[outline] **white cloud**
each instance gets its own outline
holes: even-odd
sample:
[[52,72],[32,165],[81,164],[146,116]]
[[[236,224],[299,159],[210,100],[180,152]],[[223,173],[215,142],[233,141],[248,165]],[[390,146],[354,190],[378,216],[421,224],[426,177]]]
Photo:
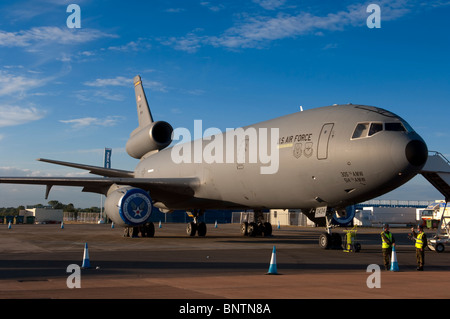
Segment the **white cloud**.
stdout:
[[[174,49],[193,53],[203,46],[208,45],[216,47],[224,47],[229,49],[250,48],[262,48],[272,41],[312,34],[323,34],[324,31],[339,31],[351,26],[361,26],[365,27],[368,14],[366,11],[369,2],[360,4],[353,4],[340,11],[321,16],[306,12],[302,12],[298,14],[292,14],[279,12],[274,15],[254,16],[243,15],[245,20],[239,21],[233,26],[224,31],[221,35],[215,36],[211,36],[199,35],[198,30],[190,33],[182,37],[172,37],[162,43],[173,47]],[[384,0],[379,2],[381,9],[383,21],[393,20],[403,16],[411,11],[411,4],[404,0],[398,0],[392,1]],[[284,4],[284,0],[253,0],[267,9],[272,10],[276,9]]]
[[4,105],[0,105],[0,127],[12,126],[24,124],[29,122],[38,120],[44,117],[46,113],[45,112],[34,107],[27,108],[16,106]]
[[22,92],[45,85],[49,79],[40,79],[18,75],[14,75],[4,71],[0,71],[0,96],[7,95],[22,93]]
[[151,45],[149,44],[147,39],[143,38],[137,38],[139,39],[135,41],[131,41],[124,45],[120,46],[112,46],[108,47],[108,50],[124,52],[134,51],[147,50],[151,48]]
[[116,86],[131,86],[133,82],[131,78],[127,78],[122,76],[118,76],[114,78],[101,79],[97,79],[93,81],[86,82],[82,83],[87,86],[95,87]]
[[[114,86],[133,87],[133,81],[131,77],[129,78],[121,76],[118,76],[114,78],[109,78],[101,79],[99,78],[93,81],[88,81],[83,83],[84,85],[92,87],[103,87]],[[144,81],[144,85],[150,89],[150,90],[162,92],[167,92],[167,87],[160,82],[156,81]],[[104,94],[95,93],[98,96],[104,96]]]
[[68,120],[60,120],[61,123],[63,123],[71,125],[71,127],[76,129],[83,128],[90,126],[103,126],[105,127],[110,126],[114,126],[124,117],[118,116],[108,116],[105,118],[87,117],[83,118]]
[[211,4],[210,2],[204,1],[200,3],[200,5],[205,7],[209,9],[209,10],[214,12],[218,12],[224,9],[225,7],[225,6],[221,4],[215,5],[217,4]]
[[35,27],[28,30],[23,30],[16,32],[8,32],[0,30],[0,46],[11,47],[25,47],[33,45],[44,45],[53,43],[69,45],[70,44],[76,44],[88,42],[96,40],[100,38],[109,37],[118,37],[95,29],[87,29],[83,28],[79,29],[75,29],[46,26],[41,27]]
[[287,0],[254,0],[252,1],[258,4],[262,7],[267,10],[274,10],[279,7],[283,5],[286,1]]

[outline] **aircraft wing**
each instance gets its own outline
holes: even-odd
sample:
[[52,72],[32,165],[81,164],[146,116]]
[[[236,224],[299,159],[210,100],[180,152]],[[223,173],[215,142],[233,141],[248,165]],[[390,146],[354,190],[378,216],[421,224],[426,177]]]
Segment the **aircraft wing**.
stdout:
[[46,159],[42,158],[38,158],[37,161],[45,162],[65,166],[87,170],[91,173],[97,175],[111,177],[134,177],[134,172],[116,169],[106,168],[101,167],[75,163]]
[[196,178],[123,178],[119,177],[87,178],[48,177],[47,177],[0,177],[0,183],[9,184],[23,184],[46,185],[46,200],[51,188],[54,186],[66,186],[83,187],[83,192],[92,192],[106,195],[107,192],[111,185],[115,184],[131,186],[141,188],[150,192],[175,194],[193,196],[196,188],[199,184],[199,180]]

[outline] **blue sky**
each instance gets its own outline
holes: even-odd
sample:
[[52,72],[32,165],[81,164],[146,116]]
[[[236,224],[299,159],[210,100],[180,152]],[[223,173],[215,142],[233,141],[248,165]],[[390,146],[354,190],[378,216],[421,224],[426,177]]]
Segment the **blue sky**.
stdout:
[[[39,157],[102,165],[104,147],[112,147],[112,167],[133,170],[138,162],[126,155],[125,146],[129,134],[137,125],[132,77],[140,73],[155,119],[168,121],[175,127],[193,128],[194,119],[203,119],[203,127],[234,128],[298,111],[300,104],[306,109],[338,103],[360,103],[386,108],[406,119],[426,141],[430,150],[436,150],[450,157],[450,131],[448,127],[450,96],[450,0],[337,1],[250,0],[242,1],[72,1],[43,0],[39,1],[1,1],[0,9],[0,176],[87,176],[85,172],[34,161]],[[44,187],[34,186],[0,185],[0,207],[44,203]],[[395,192],[382,198],[406,200],[440,199],[441,195],[419,176]],[[82,207],[99,206],[99,195],[81,193],[79,188],[54,187],[49,198]],[[371,2],[381,7],[381,28],[368,29],[366,8]],[[77,3],[81,9],[81,29],[67,28],[67,5]]]

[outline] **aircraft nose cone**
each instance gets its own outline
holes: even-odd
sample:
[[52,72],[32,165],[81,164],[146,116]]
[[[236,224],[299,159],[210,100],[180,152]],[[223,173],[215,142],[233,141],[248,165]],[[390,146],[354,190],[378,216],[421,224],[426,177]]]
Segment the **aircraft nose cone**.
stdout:
[[405,151],[406,157],[410,164],[416,166],[420,166],[424,165],[427,160],[428,154],[428,150],[426,145],[423,141],[419,140],[411,140],[407,145]]

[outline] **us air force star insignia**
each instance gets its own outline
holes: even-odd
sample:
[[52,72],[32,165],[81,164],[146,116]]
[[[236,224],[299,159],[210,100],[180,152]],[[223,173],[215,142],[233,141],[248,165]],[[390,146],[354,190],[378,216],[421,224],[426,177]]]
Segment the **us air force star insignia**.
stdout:
[[151,206],[150,198],[145,194],[138,192],[127,193],[124,197],[124,202],[120,205],[122,205],[123,213],[124,216],[127,221],[133,224],[137,224],[145,222],[149,218],[151,214],[151,210],[152,204]]
[[138,217],[140,218],[142,217],[141,214],[142,213],[146,210],[146,205],[145,201],[142,200],[139,206],[138,207],[136,203],[137,199],[133,199],[130,204],[135,215],[134,217]]

